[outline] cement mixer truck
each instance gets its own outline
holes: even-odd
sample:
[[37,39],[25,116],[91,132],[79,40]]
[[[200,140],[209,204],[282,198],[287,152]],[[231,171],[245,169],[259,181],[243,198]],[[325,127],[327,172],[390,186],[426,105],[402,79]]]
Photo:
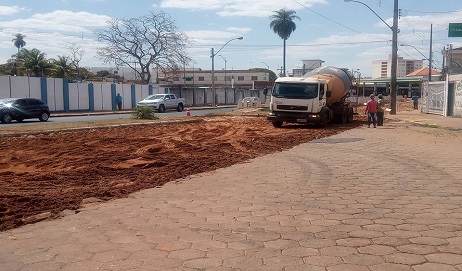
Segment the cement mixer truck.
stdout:
[[274,127],[280,127],[285,123],[316,124],[314,125],[323,126],[329,123],[347,123],[353,121],[353,109],[346,99],[350,89],[351,83],[351,78],[348,72],[343,69],[332,67],[320,67],[306,74],[302,77],[283,77],[276,80],[272,90],[270,104],[270,113],[267,117],[267,120],[271,121]]

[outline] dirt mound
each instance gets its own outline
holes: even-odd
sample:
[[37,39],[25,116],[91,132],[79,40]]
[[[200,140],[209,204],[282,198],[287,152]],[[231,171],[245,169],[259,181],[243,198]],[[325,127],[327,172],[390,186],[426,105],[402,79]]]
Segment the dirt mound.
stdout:
[[346,125],[332,126],[322,129],[295,125],[288,125],[280,129],[275,128],[263,117],[222,116],[199,119],[195,122],[116,127],[53,133],[12,138],[0,138],[0,151],[3,155],[0,159],[0,230],[8,229],[37,220],[53,216],[66,209],[77,210],[84,199],[93,198],[105,200],[127,196],[130,193],[143,189],[157,187],[169,182],[195,174],[229,166],[255,157],[289,148],[311,140],[332,135],[359,125],[359,122]]

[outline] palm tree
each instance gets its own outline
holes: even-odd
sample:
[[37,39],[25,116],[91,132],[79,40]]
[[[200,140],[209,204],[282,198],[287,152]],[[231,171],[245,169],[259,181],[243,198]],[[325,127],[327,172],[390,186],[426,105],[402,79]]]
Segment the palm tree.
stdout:
[[21,50],[18,59],[23,67],[28,71],[32,71],[36,77],[38,77],[42,76],[47,73],[48,69],[52,66],[46,58],[44,53],[37,49],[34,48],[30,51],[26,49]]
[[68,57],[64,56],[58,56],[57,60],[56,58],[51,60],[52,68],[52,75],[58,78],[69,78],[69,77],[73,71],[73,68],[71,62]]
[[270,18],[272,20],[270,24],[270,28],[283,39],[283,75],[286,76],[286,40],[291,36],[289,35],[296,30],[296,24],[294,23],[294,19],[301,19],[295,15],[296,11],[280,9],[279,11],[274,11],[275,14],[271,15]]
[[27,37],[19,33],[18,32],[15,36],[14,40],[13,38],[12,40],[16,48],[17,46],[18,50],[18,55],[20,50],[20,49],[26,45],[24,38]]

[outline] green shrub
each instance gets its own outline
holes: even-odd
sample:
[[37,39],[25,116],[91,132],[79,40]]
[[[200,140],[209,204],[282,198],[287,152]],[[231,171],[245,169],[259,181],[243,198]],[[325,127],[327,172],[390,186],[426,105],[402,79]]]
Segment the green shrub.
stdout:
[[153,109],[150,107],[144,106],[140,106],[142,107],[138,107],[134,108],[132,113],[134,119],[158,119],[158,118],[155,114]]

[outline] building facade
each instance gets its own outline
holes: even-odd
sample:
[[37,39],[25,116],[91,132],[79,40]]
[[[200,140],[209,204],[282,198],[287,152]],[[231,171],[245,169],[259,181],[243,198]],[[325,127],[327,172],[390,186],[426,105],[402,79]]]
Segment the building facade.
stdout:
[[311,60],[302,60],[302,66],[301,68],[297,68],[292,70],[292,75],[289,76],[297,77],[301,77],[306,74],[306,73],[311,71],[322,66],[322,63],[324,63],[324,61],[319,59],[315,59]]
[[453,48],[452,44],[451,44],[446,48],[445,48],[442,52],[444,59],[444,70],[448,72],[450,74],[458,74],[462,73],[462,47],[458,48]]
[[[423,60],[417,60],[403,59],[402,57],[398,57],[397,68],[397,77],[404,77],[408,74],[420,69],[423,67]],[[392,58],[390,54],[388,60],[376,60],[372,62],[372,78],[391,78],[391,68]]]
[[[269,73],[260,71],[250,70],[214,70],[214,86],[218,89],[258,89],[273,86],[269,79]],[[199,68],[187,68],[167,74],[159,74],[157,83],[171,87],[192,88],[212,87],[212,70],[203,70]]]

